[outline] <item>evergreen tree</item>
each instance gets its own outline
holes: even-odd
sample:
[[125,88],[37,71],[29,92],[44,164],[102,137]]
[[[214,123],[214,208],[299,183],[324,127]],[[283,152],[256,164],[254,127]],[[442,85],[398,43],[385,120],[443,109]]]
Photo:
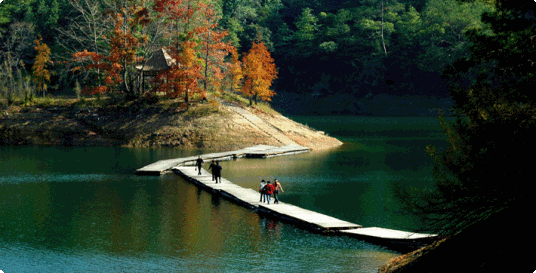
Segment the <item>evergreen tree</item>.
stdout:
[[534,103],[535,94],[531,87],[535,79],[533,64],[536,51],[536,17],[534,12],[535,4],[531,1],[495,1],[495,10],[484,14],[483,21],[487,27],[469,31],[468,36],[472,44],[470,48],[470,57],[459,60],[447,69],[444,74],[455,102],[456,121],[448,123],[441,121],[449,145],[444,151],[439,151],[434,147],[428,147],[429,152],[435,159],[436,190],[429,192],[422,192],[413,199],[406,198],[420,214],[428,216],[435,224],[438,232],[446,234],[454,234],[474,225],[492,219],[494,224],[503,222],[522,228],[525,224],[523,218],[513,217],[530,206],[531,195],[534,191],[534,182],[529,173],[533,164],[530,155],[536,151],[536,144],[533,139],[536,132],[536,109]]

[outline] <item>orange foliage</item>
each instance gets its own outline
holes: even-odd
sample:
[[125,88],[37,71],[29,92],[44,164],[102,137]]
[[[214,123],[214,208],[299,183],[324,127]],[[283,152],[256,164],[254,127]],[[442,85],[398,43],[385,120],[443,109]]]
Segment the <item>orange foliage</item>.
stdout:
[[[171,97],[177,97],[184,94],[185,101],[188,102],[190,97],[195,94],[199,94],[203,98],[207,97],[205,88],[199,88],[199,80],[208,81],[208,68],[210,67],[213,72],[211,76],[217,80],[222,78],[222,73],[215,60],[221,60],[223,63],[224,55],[216,52],[219,45],[214,45],[213,41],[221,39],[222,35],[213,29],[216,25],[210,22],[210,17],[214,14],[212,9],[203,3],[192,0],[183,1],[179,0],[155,0],[155,4],[154,9],[159,12],[161,17],[165,17],[172,30],[180,21],[185,28],[183,33],[170,32],[169,35],[174,35],[171,39],[175,39],[174,45],[167,48],[170,56],[177,61],[171,68],[158,74],[155,80],[158,87],[156,91],[165,93]],[[205,55],[204,62],[198,55]],[[210,55],[210,60],[207,54],[207,50]],[[203,63],[205,68],[203,74]],[[203,11],[200,15],[199,11]],[[201,39],[202,43],[198,43]]]
[[[143,59],[136,54],[138,50],[143,44],[148,42],[148,37],[145,35],[136,35],[137,27],[147,25],[150,21],[147,9],[132,3],[130,6],[123,7],[116,13],[112,12],[108,12],[114,23],[114,30],[109,34],[110,42],[110,52],[106,55],[89,52],[86,50],[73,54],[73,60],[89,64],[84,67],[87,70],[97,70],[99,75],[101,71],[104,73],[103,78],[98,79],[96,86],[89,89],[91,94],[108,92],[116,88],[120,83],[124,82],[125,73],[126,66],[134,65]],[[79,70],[81,67],[75,67],[73,71]],[[144,1],[138,4],[143,6]]]
[[178,62],[168,69],[159,73],[156,77],[156,80],[158,87],[155,92],[163,92],[170,97],[177,97],[184,94],[186,102],[188,102],[190,96],[195,93],[199,93],[198,79],[202,78],[201,71],[201,67],[200,63],[201,61],[196,55],[195,47],[197,46],[197,43],[188,40],[182,43],[182,47],[179,51],[172,47],[171,49],[170,55]]
[[248,53],[244,55],[243,60],[245,82],[242,91],[243,93],[256,101],[259,98],[266,101],[270,101],[272,97],[276,93],[269,89],[273,82],[273,80],[277,78],[277,70],[274,61],[265,45],[262,42],[258,44],[253,41],[253,45]]
[[242,64],[239,58],[236,48],[231,46],[229,49],[231,56],[231,61],[228,66],[229,66],[229,69],[228,69],[231,80],[231,88],[234,89],[240,89],[240,84],[243,80],[244,76],[242,69]]
[[[152,7],[159,17],[158,21],[163,23],[159,27],[167,28],[165,38],[168,45],[166,51],[175,62],[165,71],[161,71],[155,78],[155,92],[163,92],[172,97],[184,96],[187,102],[192,95],[198,94],[203,98],[207,97],[208,84],[216,91],[220,89],[221,82],[229,68],[233,76],[233,86],[238,87],[242,74],[235,48],[221,41],[228,33],[217,29],[218,17],[212,6],[204,3],[199,0],[154,0]],[[76,66],[72,71],[76,71],[82,68],[95,71],[97,78],[95,86],[89,90],[93,93],[109,92],[117,88],[120,84],[124,82],[124,89],[128,89],[126,69],[143,60],[138,55],[140,47],[148,42],[148,36],[142,35],[140,30],[150,22],[149,15],[150,11],[143,7],[146,0],[139,0],[137,5],[132,3],[108,14],[112,18],[113,30],[106,35],[109,39],[110,52],[103,55],[85,50],[72,55],[75,60],[85,64]],[[226,65],[225,59],[229,52],[234,50],[235,54],[233,65]],[[262,91],[263,98],[273,96]],[[255,83],[256,89],[261,84]],[[205,83],[202,89],[200,83]]]
[[204,91],[208,90],[211,85],[215,91],[220,91],[221,82],[225,75],[223,71],[228,68],[225,62],[225,58],[229,53],[232,47],[231,45],[223,42],[223,38],[229,34],[225,31],[217,30],[217,22],[219,18],[211,5],[201,5],[201,10],[200,23],[198,24],[197,31],[198,35],[203,41],[201,52],[204,60]]
[[34,63],[32,67],[33,74],[34,80],[37,84],[37,91],[43,91],[43,97],[47,88],[46,82],[50,82],[51,73],[46,68],[47,64],[51,63],[50,58],[50,53],[51,55],[50,49],[45,43],[41,43],[42,39],[40,36],[38,40],[37,38],[34,42],[36,44],[35,49],[37,52]]

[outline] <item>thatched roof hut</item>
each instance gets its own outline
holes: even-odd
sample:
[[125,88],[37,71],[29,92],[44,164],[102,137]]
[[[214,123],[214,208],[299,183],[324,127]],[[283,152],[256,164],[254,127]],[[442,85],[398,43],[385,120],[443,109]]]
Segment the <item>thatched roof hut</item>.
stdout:
[[153,53],[151,58],[144,64],[136,66],[136,69],[141,70],[147,76],[152,76],[156,75],[159,71],[164,70],[169,68],[177,62],[168,54],[164,48],[161,48]]
[[168,54],[164,48],[155,51],[149,59],[144,63],[136,66],[136,69],[140,72],[139,74],[140,88],[141,93],[145,92],[146,80],[148,78],[154,78],[160,71],[165,70],[169,68],[177,63],[175,59],[174,59]]

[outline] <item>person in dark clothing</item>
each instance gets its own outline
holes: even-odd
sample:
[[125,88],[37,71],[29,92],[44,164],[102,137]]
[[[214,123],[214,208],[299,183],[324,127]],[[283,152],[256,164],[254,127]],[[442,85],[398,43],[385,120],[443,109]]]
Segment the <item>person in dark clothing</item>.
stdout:
[[203,159],[199,156],[197,160],[196,159],[196,163],[198,170],[198,175],[201,175],[201,170],[203,162],[204,163]]
[[218,177],[219,179],[219,183],[221,183],[221,174],[222,168],[219,164],[219,161],[216,161],[216,166],[214,166],[215,170],[214,168],[215,175],[214,173],[216,179],[216,183],[218,183]]
[[212,181],[216,180],[216,166],[217,166],[214,159],[213,161],[212,159],[212,162],[210,166],[209,167],[210,171],[211,169],[212,177]]
[[265,180],[263,179],[262,178],[259,189],[260,197],[260,201],[258,202],[265,202],[266,200],[265,194],[265,190],[264,188],[266,184]]

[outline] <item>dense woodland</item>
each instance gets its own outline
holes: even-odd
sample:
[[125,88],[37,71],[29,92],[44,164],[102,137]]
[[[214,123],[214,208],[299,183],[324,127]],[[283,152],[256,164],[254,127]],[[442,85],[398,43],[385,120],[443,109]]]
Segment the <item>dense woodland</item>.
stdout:
[[[463,4],[456,0],[368,0],[346,1],[323,0],[313,1],[289,0],[85,0],[5,0],[0,6],[0,46],[1,73],[11,80],[11,87],[18,86],[17,91],[3,83],[2,97],[10,100],[15,97],[28,99],[37,94],[80,94],[81,90],[94,93],[121,92],[136,97],[143,96],[137,78],[139,71],[134,68],[148,60],[157,48],[166,48],[172,57],[185,65],[157,76],[157,80],[143,92],[159,91],[175,96],[206,98],[207,94],[243,90],[252,99],[270,99],[275,93],[304,99],[340,95],[357,101],[379,94],[449,96],[441,77],[445,68],[459,58],[468,56],[468,40],[464,33],[471,29],[483,27],[480,18],[483,12],[493,10],[492,5],[478,1]],[[261,71],[265,75],[247,76],[244,58],[255,44],[262,44],[268,64],[272,57],[278,71]],[[263,83],[256,81],[264,77]]]

